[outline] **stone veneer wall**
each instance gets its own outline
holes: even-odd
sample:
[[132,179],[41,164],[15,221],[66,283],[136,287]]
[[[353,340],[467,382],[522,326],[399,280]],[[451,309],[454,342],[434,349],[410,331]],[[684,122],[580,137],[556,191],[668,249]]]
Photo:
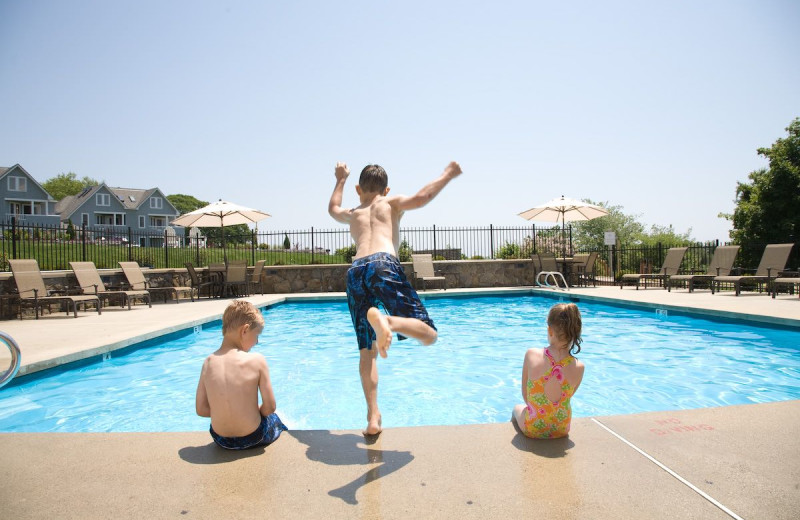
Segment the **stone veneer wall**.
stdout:
[[[525,286],[534,284],[532,262],[528,260],[460,260],[456,261],[434,261],[434,269],[446,276],[448,288],[480,288]],[[266,294],[290,293],[345,292],[346,273],[350,266],[346,264],[317,264],[298,266],[265,266],[262,275],[262,287]],[[188,274],[185,269],[143,269],[145,276],[153,286],[189,286]],[[72,271],[47,271],[42,273],[48,289],[58,291],[69,290],[77,285]],[[106,286],[120,286],[125,279],[121,270],[105,269],[99,271]],[[16,289],[11,273],[0,273],[0,295],[11,294]],[[16,316],[16,305],[4,305],[3,313],[5,318]],[[412,263],[402,263],[407,276],[412,279]]]
[[[457,261],[434,261],[435,270],[444,274],[448,288],[473,288],[506,287],[533,285],[533,268],[531,260],[461,260]],[[349,264],[332,265],[284,266],[266,266],[261,279],[265,293],[294,293],[345,292],[345,279]],[[407,276],[412,279],[412,263],[402,263]]]

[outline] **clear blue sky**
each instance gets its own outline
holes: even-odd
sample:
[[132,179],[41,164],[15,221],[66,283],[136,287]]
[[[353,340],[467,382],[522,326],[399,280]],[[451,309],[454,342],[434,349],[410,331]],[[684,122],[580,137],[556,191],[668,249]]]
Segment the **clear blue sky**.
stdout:
[[645,224],[670,225],[701,240],[727,237],[729,225],[716,214],[733,211],[736,183],[767,164],[755,149],[771,145],[800,112],[800,2],[789,0],[640,2],[636,1],[576,2],[368,1],[356,2],[0,0],[0,167],[21,163],[39,182],[69,171],[129,189],[159,187],[165,194],[186,193],[204,200],[225,199],[274,214],[260,226],[272,229],[339,228],[326,212],[337,160],[347,161],[352,173],[344,205],[358,204],[353,186],[363,165],[376,161],[388,170],[393,193],[412,193],[437,176],[450,160],[459,160],[465,173],[427,207],[405,215],[404,226],[524,225],[517,213],[560,195],[618,204]]

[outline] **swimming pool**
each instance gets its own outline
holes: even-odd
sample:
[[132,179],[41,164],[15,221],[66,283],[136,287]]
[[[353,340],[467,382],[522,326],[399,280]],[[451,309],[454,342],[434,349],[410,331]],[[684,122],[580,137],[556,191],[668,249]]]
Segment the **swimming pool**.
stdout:
[[[587,365],[586,377],[572,404],[577,417],[800,399],[800,335],[798,331],[655,313],[654,309],[632,309],[580,301],[584,322],[584,349],[579,356]],[[520,402],[521,363],[527,347],[544,346],[546,313],[555,300],[539,296],[434,298],[425,302],[440,331],[439,342],[427,348],[413,341],[394,342],[388,360],[379,360],[379,400],[386,427],[500,422],[509,420],[513,406]],[[188,331],[108,359],[76,368],[52,370],[45,374],[22,377],[0,391],[0,431],[57,431],[74,432],[207,430],[209,421],[194,414],[194,396],[202,360],[220,344],[221,326],[218,321],[195,331]],[[265,309],[266,327],[255,350],[267,356],[280,415],[291,429],[355,429],[364,427],[366,411],[358,374],[358,353],[345,301],[314,303],[289,303]]]

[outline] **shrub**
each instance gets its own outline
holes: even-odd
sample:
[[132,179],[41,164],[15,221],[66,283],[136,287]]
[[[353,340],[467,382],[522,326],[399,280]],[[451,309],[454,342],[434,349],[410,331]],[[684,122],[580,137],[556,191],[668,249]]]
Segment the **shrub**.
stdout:
[[347,247],[338,249],[335,251],[335,255],[343,257],[346,263],[351,263],[353,258],[356,253],[356,246],[357,245],[353,244]]

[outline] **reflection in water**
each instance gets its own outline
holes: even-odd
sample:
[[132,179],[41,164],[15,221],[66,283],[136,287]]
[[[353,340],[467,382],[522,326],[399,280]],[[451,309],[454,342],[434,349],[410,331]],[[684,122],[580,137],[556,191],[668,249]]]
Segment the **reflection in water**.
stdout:
[[[402,468],[414,459],[410,451],[385,451],[380,448],[380,437],[365,437],[354,434],[333,434],[327,430],[301,431],[289,432],[300,442],[307,445],[306,455],[311,460],[334,466],[345,465],[365,465],[372,466],[366,472],[349,483],[328,492],[331,496],[337,497],[349,504],[359,504],[355,494],[363,487]],[[379,487],[370,486],[365,488],[367,492],[366,501],[374,506],[379,504],[378,495]],[[366,449],[360,446],[366,444]]]

